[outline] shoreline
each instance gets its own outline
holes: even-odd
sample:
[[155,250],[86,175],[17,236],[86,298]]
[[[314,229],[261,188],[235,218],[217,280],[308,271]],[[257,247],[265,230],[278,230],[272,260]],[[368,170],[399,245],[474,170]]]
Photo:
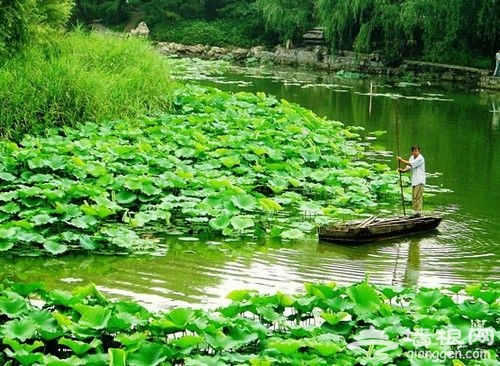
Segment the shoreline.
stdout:
[[274,51],[270,51],[261,46],[249,48],[225,48],[201,44],[193,45],[187,45],[170,42],[153,42],[154,46],[163,54],[214,60],[222,59],[239,63],[249,63],[281,65],[296,67],[309,67],[323,71],[336,72],[341,70],[365,74],[401,78],[411,77],[417,79],[432,82],[446,81],[464,84],[473,88],[486,89],[500,92],[500,77],[493,77],[489,70],[452,65],[406,60],[398,67],[392,68],[384,66],[378,55],[374,54],[367,55],[346,51],[341,55],[329,55],[326,47],[322,46],[289,48],[279,46],[275,47]]

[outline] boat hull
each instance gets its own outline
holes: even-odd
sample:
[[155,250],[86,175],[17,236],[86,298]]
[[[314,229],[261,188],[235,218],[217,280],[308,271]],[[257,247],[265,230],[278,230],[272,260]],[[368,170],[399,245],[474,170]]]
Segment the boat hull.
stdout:
[[436,229],[442,220],[441,216],[424,216],[420,217],[403,217],[387,219],[381,219],[373,218],[360,222],[355,222],[344,224],[324,226],[319,229],[319,239],[325,241],[348,243],[364,243],[401,237]]

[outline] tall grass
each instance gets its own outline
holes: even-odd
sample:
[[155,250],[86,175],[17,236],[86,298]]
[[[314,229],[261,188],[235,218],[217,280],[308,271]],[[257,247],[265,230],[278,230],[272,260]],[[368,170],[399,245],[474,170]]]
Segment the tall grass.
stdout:
[[46,128],[67,125],[74,125],[86,121],[100,121],[112,119],[130,118],[138,115],[154,113],[167,110],[174,85],[169,75],[169,68],[166,60],[160,55],[144,40],[95,33],[87,34],[78,30],[54,40],[50,47],[34,47],[6,62],[0,70],[0,136],[16,140],[26,133],[42,133]]

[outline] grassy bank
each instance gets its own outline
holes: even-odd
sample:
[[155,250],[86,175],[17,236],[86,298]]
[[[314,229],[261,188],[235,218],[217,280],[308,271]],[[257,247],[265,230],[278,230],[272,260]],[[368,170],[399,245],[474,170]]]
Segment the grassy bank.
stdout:
[[41,133],[48,127],[75,125],[81,122],[90,121],[100,122],[111,119],[119,119],[154,113],[168,109],[173,88],[166,60],[158,55],[147,42],[137,39],[128,39],[106,35],[76,31],[55,39],[50,47],[34,47],[8,61],[0,70],[0,108],[2,115],[0,122],[0,136],[17,140],[25,133]]

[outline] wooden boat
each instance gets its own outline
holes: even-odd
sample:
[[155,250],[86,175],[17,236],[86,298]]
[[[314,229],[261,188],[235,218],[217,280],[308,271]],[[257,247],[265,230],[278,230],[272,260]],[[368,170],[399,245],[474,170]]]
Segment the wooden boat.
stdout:
[[320,227],[319,232],[319,240],[347,243],[362,243],[406,236],[434,229],[440,224],[442,217],[438,216],[405,217],[387,218],[378,218],[373,216],[363,221],[357,221],[341,224],[334,224],[327,226]]

